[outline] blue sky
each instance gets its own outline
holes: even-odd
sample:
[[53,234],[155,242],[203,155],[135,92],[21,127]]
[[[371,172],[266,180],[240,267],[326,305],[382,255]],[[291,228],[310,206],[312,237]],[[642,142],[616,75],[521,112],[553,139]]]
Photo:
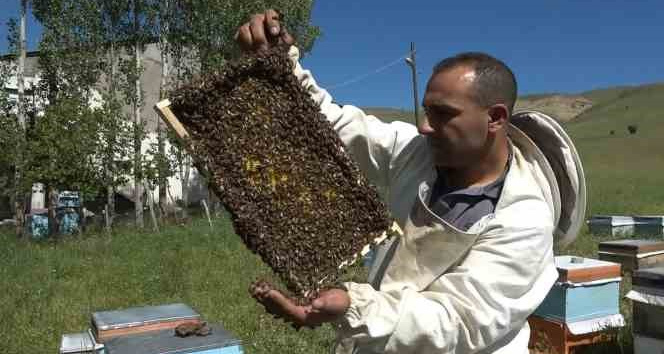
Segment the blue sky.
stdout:
[[[309,57],[304,60],[304,65],[312,70],[320,83],[329,87],[338,102],[367,106],[412,107],[412,97],[409,68],[402,61],[376,74],[364,76],[387,64],[396,62],[408,52],[411,40],[416,42],[421,96],[432,67],[438,60],[462,51],[485,51],[503,60],[516,72],[521,94],[549,92],[578,92],[594,88],[664,81],[664,0],[571,0],[437,1],[319,0],[314,5],[313,23],[321,27],[323,34]],[[4,23],[9,16],[17,13],[17,0],[1,0],[0,22]],[[38,32],[29,31],[30,47],[34,48]],[[6,49],[5,32],[3,28],[0,40],[0,48]],[[359,77],[365,79],[343,86],[336,86]]]

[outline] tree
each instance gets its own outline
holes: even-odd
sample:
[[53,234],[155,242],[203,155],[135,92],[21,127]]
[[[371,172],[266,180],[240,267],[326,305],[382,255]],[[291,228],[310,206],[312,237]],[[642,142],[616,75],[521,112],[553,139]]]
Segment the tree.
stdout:
[[[0,130],[0,151],[4,152],[0,156],[0,196],[9,196],[13,208],[14,206],[14,201],[18,193],[16,187],[15,171],[18,160],[16,155],[20,150],[16,148],[19,144],[18,140],[21,136],[18,121],[16,115],[16,104],[10,98],[8,91],[2,89],[0,92],[0,126],[3,126]],[[15,62],[4,61],[0,63],[0,87],[4,88],[11,78],[15,76],[16,68]]]
[[25,184],[22,177],[23,171],[23,158],[22,154],[25,143],[26,117],[25,100],[25,76],[26,46],[26,16],[28,4],[27,0],[20,0],[20,16],[18,34],[18,38],[14,37],[18,62],[16,75],[17,79],[18,96],[16,105],[17,107],[17,132],[14,169],[15,180],[14,185],[15,189],[14,204],[16,227],[16,233],[19,237],[23,234],[24,216],[25,204],[24,206],[25,195],[24,191],[19,187]]
[[122,103],[120,97],[120,86],[118,80],[118,68],[122,47],[117,43],[122,43],[127,36],[126,32],[126,18],[128,7],[128,0],[99,0],[102,38],[104,47],[108,49],[107,60],[104,66],[105,83],[104,92],[104,121],[102,125],[101,135],[103,150],[100,151],[102,164],[104,172],[104,185],[106,189],[105,226],[107,231],[110,232],[115,214],[115,195],[117,187],[128,182],[125,176],[131,172],[132,168],[131,164],[126,163],[130,154],[129,148],[133,143],[131,126],[125,124],[126,120],[122,112]]
[[39,64],[43,78],[40,83],[44,100],[50,105],[43,116],[36,120],[28,150],[31,155],[25,160],[30,162],[30,179],[47,183],[48,197],[49,221],[51,232],[57,231],[55,212],[57,190],[61,188],[78,190],[84,200],[97,194],[99,184],[105,181],[100,175],[99,145],[104,141],[97,136],[105,119],[102,115],[103,107],[97,85],[104,71],[105,49],[98,2],[90,0],[33,0],[34,13],[43,26],[40,48]]

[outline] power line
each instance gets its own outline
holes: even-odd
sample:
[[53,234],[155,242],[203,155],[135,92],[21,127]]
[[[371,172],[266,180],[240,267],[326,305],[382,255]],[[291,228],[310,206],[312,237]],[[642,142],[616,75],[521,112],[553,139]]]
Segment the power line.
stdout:
[[393,61],[378,68],[372,71],[363,74],[351,79],[335,85],[329,86],[328,87],[329,90],[346,86],[363,80],[371,76],[379,73],[386,70],[391,67],[403,62],[404,59],[410,56],[411,52],[409,52],[400,56]]

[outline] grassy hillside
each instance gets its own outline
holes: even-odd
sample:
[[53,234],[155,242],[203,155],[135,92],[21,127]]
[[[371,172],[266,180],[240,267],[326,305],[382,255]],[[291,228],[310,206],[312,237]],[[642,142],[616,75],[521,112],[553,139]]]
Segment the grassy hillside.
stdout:
[[[603,92],[598,94],[617,97],[594,107],[566,125],[566,129],[575,141],[584,162],[589,186],[590,213],[615,213],[630,214],[637,213],[664,214],[664,189],[661,182],[664,174],[664,120],[664,85],[651,85],[620,92]],[[638,131],[635,135],[628,134],[627,125],[637,125]]]
[[393,108],[377,107],[364,107],[363,110],[368,114],[373,115],[377,117],[386,122],[391,122],[397,120],[413,123],[414,119],[413,111],[411,111]]

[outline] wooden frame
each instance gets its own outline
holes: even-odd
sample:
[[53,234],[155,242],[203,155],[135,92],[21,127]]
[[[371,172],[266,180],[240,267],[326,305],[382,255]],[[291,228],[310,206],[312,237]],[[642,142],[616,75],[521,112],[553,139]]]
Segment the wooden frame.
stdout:
[[[198,161],[192,151],[193,150],[188,141],[190,135],[182,124],[175,115],[170,108],[171,103],[169,99],[165,99],[155,104],[154,108],[162,120],[168,125],[170,129],[174,131],[180,140],[183,141],[185,147],[192,157],[193,161]],[[362,250],[354,255],[349,259],[341,263],[338,267],[340,269],[354,264],[358,259],[367,255],[371,250],[371,244],[366,244]],[[396,221],[390,226],[390,230],[400,236],[404,233]],[[385,232],[380,236],[374,239],[373,244],[378,245],[385,241],[388,237],[387,232]],[[196,164],[199,171],[207,176],[207,172],[200,169],[200,164]]]

